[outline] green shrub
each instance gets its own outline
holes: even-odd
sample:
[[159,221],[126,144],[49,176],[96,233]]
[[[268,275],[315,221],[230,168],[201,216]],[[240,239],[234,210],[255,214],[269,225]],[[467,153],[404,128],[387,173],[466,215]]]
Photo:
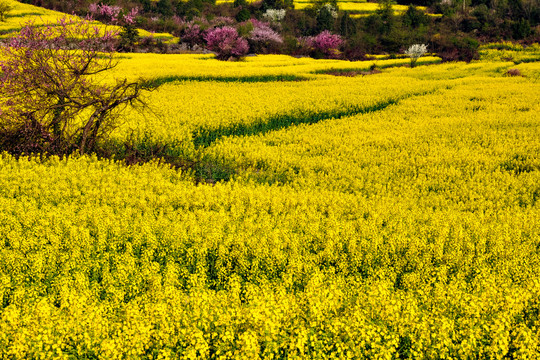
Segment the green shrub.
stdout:
[[236,18],[236,21],[241,22],[242,22],[246,21],[250,19],[251,15],[248,9],[244,8],[242,8],[237,14],[235,18]]

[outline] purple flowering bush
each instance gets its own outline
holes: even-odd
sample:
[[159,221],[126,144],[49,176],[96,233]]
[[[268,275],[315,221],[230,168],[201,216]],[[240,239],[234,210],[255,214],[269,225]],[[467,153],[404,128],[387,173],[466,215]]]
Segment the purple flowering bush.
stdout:
[[123,21],[125,24],[132,25],[135,23],[135,17],[139,14],[139,10],[137,7],[133,8],[127,13],[123,11],[122,7],[113,5],[99,4],[93,3],[89,5],[88,11],[90,18],[102,21],[108,23],[117,24]]
[[228,26],[225,26],[221,28],[215,28],[208,31],[204,37],[207,43],[207,48],[216,53],[216,58],[220,60],[239,59],[246,55],[249,50],[249,46],[247,40],[239,36],[236,29]]
[[191,48],[196,45],[200,45],[204,44],[205,39],[204,38],[205,34],[205,30],[198,24],[191,22],[184,27],[181,33],[181,41],[185,43]]
[[306,38],[305,38],[303,42],[304,44],[312,54],[315,57],[338,58],[340,57],[339,47],[344,43],[340,35],[332,34],[327,30],[326,30],[315,36]]
[[122,9],[120,6],[116,6],[110,5],[93,3],[89,5],[89,14],[95,19],[113,23],[117,23],[119,19]]

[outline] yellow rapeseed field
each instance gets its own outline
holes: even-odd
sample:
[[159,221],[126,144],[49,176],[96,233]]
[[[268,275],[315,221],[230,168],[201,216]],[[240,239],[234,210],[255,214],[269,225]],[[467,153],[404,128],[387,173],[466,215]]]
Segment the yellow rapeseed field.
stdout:
[[36,25],[40,25],[48,23],[54,23],[58,19],[66,16],[66,14],[27,4],[12,0],[2,0],[12,8],[7,14],[5,21],[0,23],[0,32],[3,34],[19,30],[29,21],[33,21]]
[[[217,170],[227,173],[224,181],[196,183],[193,171],[177,171],[157,161],[134,166],[90,156],[17,158],[0,154],[0,359],[536,359],[540,357],[540,91],[537,62],[515,62],[490,50],[483,61],[404,67],[408,59],[376,60],[381,73],[351,77],[326,74],[371,69],[374,62],[300,59],[282,56],[256,56],[241,62],[219,62],[209,55],[124,55],[111,76],[142,77],[162,85],[146,95],[148,110],[127,112],[122,126],[112,135],[116,140],[143,139],[178,144],[187,158],[207,161]],[[516,67],[523,76],[509,76]]]
[[[380,7],[379,3],[372,2],[346,1],[338,1],[337,4],[339,10],[346,11],[350,12],[353,16],[360,16],[363,14],[374,14]],[[391,9],[397,14],[404,13],[408,9],[408,5],[400,5],[394,4]],[[313,2],[295,2],[295,9],[304,9],[313,6]],[[418,5],[417,9],[425,11],[427,7],[419,6]]]
[[[126,136],[132,132],[145,133],[159,139],[192,141],[192,135],[226,128],[232,131],[235,126],[266,122],[270,117],[303,117],[325,113],[325,117],[334,114],[354,113],[370,107],[376,107],[406,96],[432,91],[436,87],[433,83],[411,78],[383,74],[379,76],[339,77],[316,73],[324,71],[356,70],[367,71],[375,64],[381,68],[409,63],[409,59],[384,60],[360,62],[349,62],[334,60],[297,59],[282,55],[261,56],[249,58],[244,62],[224,63],[213,59],[213,55],[165,55],[161,57],[160,68],[151,67],[151,63],[156,61],[155,55],[143,54],[135,54],[122,58],[115,71],[117,76],[153,78],[165,82],[159,89],[149,94],[146,100],[150,107],[150,112],[134,112],[126,116],[126,125],[123,130]],[[438,62],[439,58],[427,57],[423,62]]]
[[[39,26],[44,25],[55,24],[59,19],[72,17],[64,13],[51,10],[13,0],[3,0],[6,4],[10,6],[11,10],[7,12],[6,18],[4,22],[0,22],[0,38],[4,38],[19,30],[30,22],[34,25]],[[152,33],[142,29],[138,29],[139,35],[143,37],[153,37],[157,39],[161,39],[168,43],[178,39],[167,33]],[[106,26],[96,21],[95,24],[109,31],[120,31],[120,26],[108,25]]]
[[[379,4],[375,2],[367,2],[367,0],[338,0],[336,4],[339,10],[346,11],[352,14],[353,17],[365,16],[373,14],[379,9]],[[304,9],[312,7],[317,3],[315,1],[307,0],[295,0],[293,3],[295,9]],[[392,4],[392,10],[397,14],[402,14],[407,10],[408,6],[404,5]],[[216,0],[217,4],[231,3],[235,2],[232,0]],[[427,7],[422,6],[415,7],[420,10],[426,11]],[[255,2],[255,0],[248,0],[248,3]]]

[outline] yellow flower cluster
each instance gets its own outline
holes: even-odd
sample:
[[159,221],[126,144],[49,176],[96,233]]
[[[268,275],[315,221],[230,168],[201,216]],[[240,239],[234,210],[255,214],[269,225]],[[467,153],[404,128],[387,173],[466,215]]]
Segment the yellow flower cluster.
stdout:
[[[230,181],[196,185],[191,172],[181,172],[155,162],[134,166],[90,157],[49,158],[0,156],[0,358],[15,359],[434,359],[536,359],[540,357],[540,117],[540,83],[528,76],[504,76],[516,64],[508,62],[451,63],[416,67],[391,67],[371,76],[341,77],[323,74],[316,70],[360,68],[367,64],[290,58],[275,56],[250,58],[244,63],[219,63],[207,56],[138,55],[122,59],[114,75],[177,78],[147,95],[152,112],[142,115],[131,112],[116,137],[123,138],[130,128],[166,142],[180,139],[195,155],[234,172]],[[138,71],[136,63],[146,68],[151,59],[166,65]],[[301,81],[281,81],[284,74],[306,78]],[[534,71],[535,63],[521,63],[522,72]],[[259,70],[269,77],[254,79]]]

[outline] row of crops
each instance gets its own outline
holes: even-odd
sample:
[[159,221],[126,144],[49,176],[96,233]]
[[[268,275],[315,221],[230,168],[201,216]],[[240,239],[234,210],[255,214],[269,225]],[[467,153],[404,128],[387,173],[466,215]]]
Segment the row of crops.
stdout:
[[[346,62],[334,60],[324,60],[318,61],[308,58],[295,59],[287,56],[277,55],[249,58],[245,61],[224,63],[213,59],[212,55],[166,55],[160,61],[161,66],[155,70],[150,64],[155,61],[155,55],[134,54],[122,59],[116,70],[117,76],[153,78],[153,82],[161,85],[157,91],[149,93],[146,102],[151,105],[148,112],[128,114],[124,131],[126,137],[132,131],[138,131],[140,136],[147,134],[158,140],[163,139],[181,141],[185,144],[207,145],[220,136],[235,134],[239,135],[268,130],[295,122],[315,122],[325,117],[350,115],[380,107],[404,97],[433,90],[435,85],[418,79],[397,77],[387,74],[375,77],[369,76],[352,77],[323,75],[316,72],[335,71],[368,71],[374,65],[381,68],[407,64],[409,59],[382,60],[373,62]],[[420,62],[427,63],[439,62],[439,58],[427,57]],[[252,127],[258,125],[258,130]]]
[[147,95],[148,110],[126,114],[122,127],[112,135],[117,139],[138,138],[177,144],[187,158],[208,158],[215,167],[228,170],[228,181],[195,184],[193,172],[175,170],[157,162],[133,166],[89,156],[61,159],[0,156],[0,358],[43,359],[444,359],[534,359],[540,355],[540,117],[539,62],[521,62],[537,50],[512,49],[514,61],[486,48],[490,61],[425,65],[414,68],[392,66],[407,63],[406,59],[376,60],[381,73],[348,77],[325,74],[353,70],[367,73],[374,63],[303,59],[280,56],[256,56],[241,62],[219,62],[207,55],[124,55],[111,76],[144,77],[162,85]]

